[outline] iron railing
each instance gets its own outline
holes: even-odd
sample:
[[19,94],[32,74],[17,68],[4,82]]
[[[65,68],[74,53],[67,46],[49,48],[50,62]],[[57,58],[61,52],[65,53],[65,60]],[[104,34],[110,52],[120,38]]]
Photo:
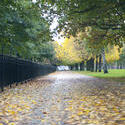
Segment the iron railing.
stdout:
[[51,65],[44,64],[44,65],[36,63],[31,61],[20,59],[18,58],[5,55],[0,55],[0,87],[3,92],[4,88],[4,87],[10,85],[10,88],[13,83],[16,83],[16,85],[20,82],[26,81],[34,78],[38,76],[44,75],[55,71],[56,69],[56,67]]

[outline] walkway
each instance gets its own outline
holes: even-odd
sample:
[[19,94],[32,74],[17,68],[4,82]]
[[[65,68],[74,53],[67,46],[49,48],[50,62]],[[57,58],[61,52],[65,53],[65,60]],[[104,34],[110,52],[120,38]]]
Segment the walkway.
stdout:
[[124,125],[125,123],[125,84],[115,83],[110,83],[107,81],[87,76],[66,71],[61,72],[56,72],[49,75],[37,79],[31,82],[24,84],[22,84],[14,88],[7,90],[0,95],[0,125]]

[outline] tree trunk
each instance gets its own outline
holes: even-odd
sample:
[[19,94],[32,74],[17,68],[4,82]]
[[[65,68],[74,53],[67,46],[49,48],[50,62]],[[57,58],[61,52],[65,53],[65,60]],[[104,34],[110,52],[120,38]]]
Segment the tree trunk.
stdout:
[[73,70],[73,66],[70,66],[70,70]]
[[107,64],[105,56],[105,52],[104,47],[102,51],[103,63],[103,69],[104,73],[108,73]]
[[89,59],[86,63],[86,70],[89,71],[90,71],[90,63],[89,65],[90,61]]
[[117,61],[116,62],[116,69],[119,69],[119,65]]
[[75,70],[75,65],[73,65],[73,70]]
[[121,63],[120,65],[120,69],[124,69],[121,67],[123,67]]
[[98,69],[98,56],[96,56],[96,73]]
[[78,64],[75,64],[75,70],[78,70]]
[[1,76],[0,77],[1,77],[1,81],[0,85],[2,93],[4,90],[4,79],[5,81],[4,77],[5,79],[4,74],[4,69],[5,71],[4,66],[4,57],[2,52],[2,63],[1,70],[2,68],[1,72]]
[[94,72],[94,58],[91,58],[90,61],[90,71],[93,72]]
[[102,56],[100,54],[99,59],[99,72],[101,72],[101,64]]
[[80,63],[80,70],[82,71],[83,70],[84,72],[84,61]]

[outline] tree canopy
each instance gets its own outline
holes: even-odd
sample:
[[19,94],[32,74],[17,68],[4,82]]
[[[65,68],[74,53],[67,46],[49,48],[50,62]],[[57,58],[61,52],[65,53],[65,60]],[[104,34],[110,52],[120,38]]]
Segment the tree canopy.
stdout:
[[[50,24],[47,20],[44,15],[44,8],[40,7],[40,6],[38,3],[34,2],[31,0],[18,0],[20,1],[1,0],[0,5],[0,32],[0,47],[1,53],[13,55],[24,58],[37,60],[41,61],[40,56],[41,58],[44,57],[49,58],[52,56],[53,52],[52,53],[53,48],[51,43],[49,42],[52,41],[52,36],[50,30]],[[47,49],[46,50],[46,51],[43,50]]]
[[58,59],[59,63],[59,64],[68,65],[73,65],[73,64],[81,62],[82,60],[79,55],[80,54],[78,50],[77,51],[74,45],[74,39],[76,38],[72,37],[70,38],[65,38],[64,42],[61,44],[60,44],[57,42],[55,42],[55,46],[56,58]]
[[[124,24],[125,16],[125,1],[123,0],[101,0],[94,0],[94,2],[91,0],[67,0],[60,0],[62,1],[55,0],[55,2],[54,2],[57,8],[57,12],[59,16],[59,28],[58,26],[59,31],[63,29],[66,33],[74,35],[81,31],[83,31],[85,27],[86,27],[90,26],[94,28],[99,29],[106,31],[111,35],[107,35],[114,40],[112,41],[110,41],[116,44],[120,44],[120,42],[119,40],[123,38],[125,36],[124,32],[125,28],[125,22]],[[116,40],[118,41],[115,41]]]
[[25,58],[31,59],[35,61],[42,61],[46,60],[48,63],[51,60],[55,61],[56,60],[54,56],[55,52],[54,51],[55,44],[53,47],[52,41],[53,33],[55,31],[51,31],[50,27],[53,23],[54,18],[59,22],[55,30],[59,33],[63,32],[63,33],[66,38],[62,45],[56,44],[55,50],[59,52],[56,56],[59,60],[60,55],[65,58],[60,60],[66,64],[69,62],[73,64],[79,62],[87,60],[91,58],[95,58],[98,56],[102,55],[103,59],[103,67],[106,66],[106,61],[110,62],[107,56],[109,52],[111,54],[117,53],[117,59],[113,55],[111,60],[115,60],[119,59],[119,54],[118,50],[123,46],[125,39],[125,0],[94,0],[94,2],[91,0],[26,0],[17,0],[13,1],[7,0],[1,0],[0,5],[0,17],[1,15],[0,22],[0,50],[2,54],[8,54],[20,57]]

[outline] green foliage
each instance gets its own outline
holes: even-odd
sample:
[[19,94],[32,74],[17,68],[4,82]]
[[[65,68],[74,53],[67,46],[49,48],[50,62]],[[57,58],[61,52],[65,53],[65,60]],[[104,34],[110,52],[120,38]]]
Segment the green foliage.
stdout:
[[116,62],[118,62],[118,64],[122,65],[120,64],[125,64],[125,44],[124,47],[123,46],[122,51],[120,55],[120,59]]
[[[83,32],[86,29],[84,28],[89,26],[97,30],[101,30],[106,33],[105,35],[107,40],[104,43],[103,41],[104,45],[107,45],[108,43],[118,45],[121,47],[122,47],[123,37],[124,39],[125,34],[124,29],[125,31],[125,25],[124,21],[125,17],[125,1],[123,0],[104,0],[98,1],[100,0],[94,0],[94,2],[91,0],[68,0],[60,0],[62,1],[55,0],[55,5],[57,8],[57,10],[56,11],[59,16],[59,24],[58,31],[62,31],[62,30],[70,36],[71,35],[75,35],[81,31]],[[48,1],[52,1],[54,0],[50,0]]]
[[[50,25],[43,15],[44,9],[41,7],[40,7],[39,3],[33,3],[32,0],[31,1],[29,0],[28,1],[24,0],[15,1],[5,0],[1,0],[0,5],[0,49],[1,53],[8,54],[15,56],[16,56],[29,59],[33,58],[35,60],[40,61],[44,59],[42,58],[48,58],[52,57],[53,52],[51,55],[50,51],[52,51],[52,44],[48,43],[53,40],[51,40],[51,34],[49,29]],[[46,54],[43,55],[40,51],[44,49],[46,49]]]
[[[59,17],[59,26],[57,27],[58,31],[59,32],[63,31],[66,35],[67,36],[75,36],[79,33],[82,32],[82,33],[86,32],[86,28],[91,28],[91,30],[87,32],[86,36],[83,35],[83,41],[86,41],[87,49],[88,52],[93,53],[93,55],[101,54],[103,58],[103,66],[104,70],[107,70],[105,55],[105,50],[109,44],[114,46],[119,45],[117,46],[122,47],[124,42],[125,36],[125,31],[124,33],[125,27],[125,1],[123,0],[104,0],[98,1],[100,0],[94,0],[94,2],[91,0],[64,0],[58,1],[60,0],[55,0],[54,2],[56,7],[56,11]],[[53,4],[53,0],[48,0],[52,1]]]

